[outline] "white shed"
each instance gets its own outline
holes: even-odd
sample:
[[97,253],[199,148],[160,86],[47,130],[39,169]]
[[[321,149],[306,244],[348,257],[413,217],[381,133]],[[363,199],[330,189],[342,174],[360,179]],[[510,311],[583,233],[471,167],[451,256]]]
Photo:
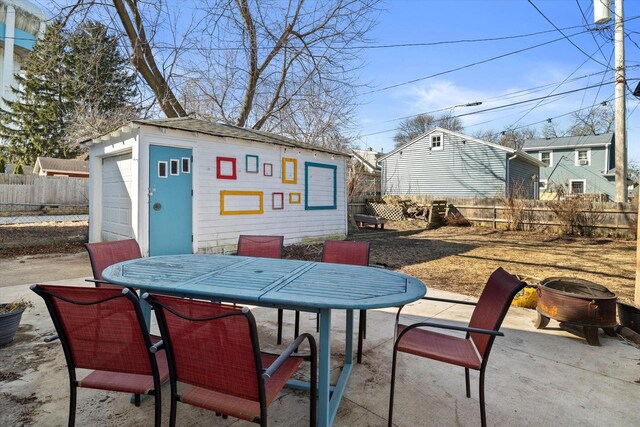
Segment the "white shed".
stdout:
[[305,240],[344,237],[347,232],[346,165],[349,154],[304,143],[266,132],[191,118],[134,121],[119,130],[86,142],[90,149],[89,240],[93,242],[136,238],[144,255],[191,253],[218,253],[235,249],[239,234],[284,235],[286,245]]

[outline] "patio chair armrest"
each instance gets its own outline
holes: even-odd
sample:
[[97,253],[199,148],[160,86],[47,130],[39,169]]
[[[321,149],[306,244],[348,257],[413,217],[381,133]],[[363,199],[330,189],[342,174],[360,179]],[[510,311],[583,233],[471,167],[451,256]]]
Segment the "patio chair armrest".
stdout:
[[466,327],[437,323],[429,322],[419,322],[407,326],[399,335],[396,341],[396,343],[400,341],[404,334],[413,329],[420,327],[429,327],[452,330],[470,333],[477,333],[496,336],[504,336],[504,333],[495,330],[491,330],[478,328]]
[[303,333],[296,338],[277,358],[269,367],[263,370],[262,377],[268,379],[272,377],[275,373],[282,365],[293,353],[300,345],[306,338],[308,340],[311,348],[311,354],[312,360],[316,360],[316,347],[315,340],[313,336],[307,333]]
[[57,334],[53,334],[55,335],[48,336],[44,338],[44,342],[46,343],[50,343],[51,342],[59,339],[59,335]]
[[477,302],[469,301],[458,300],[441,298],[433,297],[426,297],[426,296],[421,299],[423,300],[427,300],[441,302],[445,302],[459,304],[469,305],[473,305],[473,306],[477,305]]
[[86,282],[88,282],[96,284],[112,284],[109,282],[105,280],[95,279],[88,278],[90,279],[85,279]]
[[164,342],[161,340],[156,343],[152,345],[149,349],[150,352],[154,354],[163,349],[164,349]]

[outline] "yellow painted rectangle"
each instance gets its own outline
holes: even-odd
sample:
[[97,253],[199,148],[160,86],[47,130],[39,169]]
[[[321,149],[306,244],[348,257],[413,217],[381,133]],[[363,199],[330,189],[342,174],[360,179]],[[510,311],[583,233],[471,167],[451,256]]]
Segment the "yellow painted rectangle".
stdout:
[[297,184],[297,159],[293,158],[282,158],[282,184]]
[[[263,205],[263,192],[259,191],[228,191],[224,190],[220,192],[220,215],[235,215],[258,214],[263,214],[264,210]],[[225,209],[225,198],[234,196],[242,196],[244,197],[249,196],[258,197],[258,201],[259,207],[256,209],[228,210]]]
[[289,203],[292,204],[300,204],[301,202],[301,193],[297,192],[293,192],[289,193]]

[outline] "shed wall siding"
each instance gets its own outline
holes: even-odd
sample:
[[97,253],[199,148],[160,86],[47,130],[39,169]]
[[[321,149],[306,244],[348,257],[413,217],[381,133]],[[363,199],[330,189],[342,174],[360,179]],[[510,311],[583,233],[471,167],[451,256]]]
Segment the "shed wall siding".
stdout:
[[395,153],[382,161],[383,175],[383,193],[391,195],[423,195],[469,197],[492,197],[504,194],[506,152],[500,149],[472,141],[464,140],[456,136],[444,133],[443,150],[430,150],[430,134]]
[[[324,153],[289,148],[226,138],[216,138],[205,135],[187,136],[182,132],[168,131],[166,135],[145,128],[144,139],[145,145],[171,145],[171,141],[180,138],[180,145],[186,144],[193,146],[194,234],[194,252],[218,252],[235,249],[239,234],[256,234],[285,235],[285,244],[294,244],[310,238],[343,237],[347,232],[345,158]],[[336,182],[337,198],[336,209],[305,210],[305,161],[337,166]],[[233,215],[220,215],[220,191],[263,191],[263,214]],[[236,159],[237,180],[217,179],[216,174],[216,157],[231,157]],[[297,160],[297,184],[282,184],[282,158],[292,158]],[[259,173],[246,173],[246,154],[259,157]],[[272,193],[284,193],[284,209],[273,209]],[[333,183],[327,182],[324,186],[323,198],[333,196]],[[300,193],[300,204],[291,204],[288,195],[293,192]],[[264,163],[272,164],[273,176],[264,176]],[[315,182],[316,190],[319,184]]]
[[514,196],[520,198],[535,198],[535,184],[537,181],[532,180],[532,176],[536,176],[539,174],[539,170],[538,166],[525,161],[517,157],[509,161],[509,181],[510,191],[515,192]]

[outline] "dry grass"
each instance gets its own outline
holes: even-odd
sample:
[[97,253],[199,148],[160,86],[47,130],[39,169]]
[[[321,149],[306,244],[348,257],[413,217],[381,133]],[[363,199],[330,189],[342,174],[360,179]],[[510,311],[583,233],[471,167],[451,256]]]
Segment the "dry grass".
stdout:
[[539,277],[563,276],[578,277],[604,285],[617,294],[620,300],[631,304],[633,299],[636,265],[636,241],[620,239],[600,239],[581,237],[563,237],[532,232],[504,231],[472,227],[444,227],[434,230],[422,231],[412,235],[375,237],[361,236],[361,239],[372,242],[372,264],[379,264],[409,274],[422,280],[427,286],[464,294],[478,296],[488,277],[497,267],[501,266],[511,273]]

